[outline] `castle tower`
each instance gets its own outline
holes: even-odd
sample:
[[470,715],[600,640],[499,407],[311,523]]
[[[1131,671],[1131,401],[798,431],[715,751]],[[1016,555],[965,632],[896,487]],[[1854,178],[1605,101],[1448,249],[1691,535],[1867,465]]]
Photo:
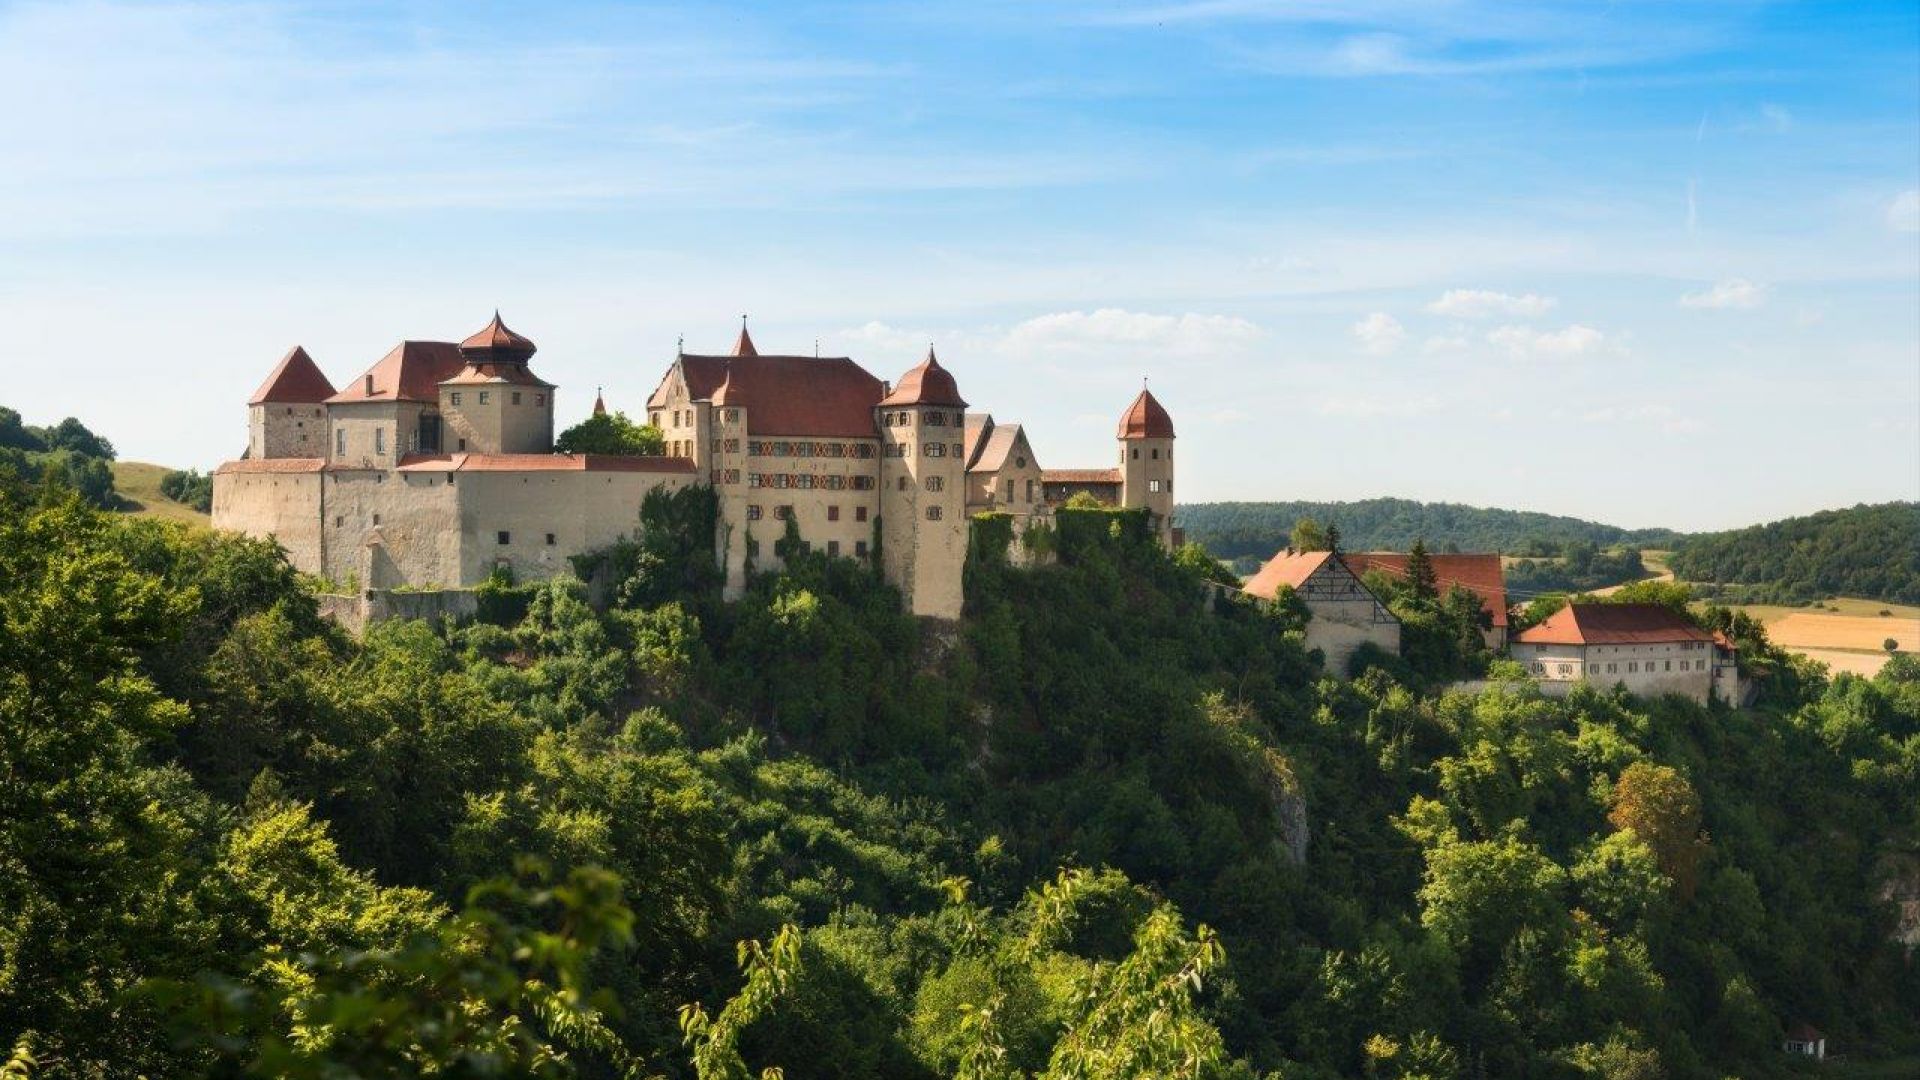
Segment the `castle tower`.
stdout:
[[303,347],[295,346],[279,363],[249,401],[249,435],[247,459],[327,457],[328,426],[324,402],[335,394],[334,388]]
[[1175,433],[1170,415],[1144,387],[1120,418],[1117,435],[1120,451],[1123,507],[1145,507],[1152,513],[1154,531],[1163,545],[1171,546],[1174,505],[1173,485],[1174,469],[1173,454]]
[[954,377],[940,365],[931,348],[925,361],[902,376],[897,386],[876,405],[876,424],[881,436],[880,541],[883,573],[902,590],[908,609],[916,615],[955,619],[961,614],[962,580],[968,536],[965,515],[965,401],[960,397]]
[[439,383],[439,409],[451,437],[445,442],[478,453],[547,453],[552,450],[554,435],[554,387],[529,371],[528,362],[537,349],[531,340],[506,328],[497,311],[488,325],[459,344],[463,367],[457,374]]

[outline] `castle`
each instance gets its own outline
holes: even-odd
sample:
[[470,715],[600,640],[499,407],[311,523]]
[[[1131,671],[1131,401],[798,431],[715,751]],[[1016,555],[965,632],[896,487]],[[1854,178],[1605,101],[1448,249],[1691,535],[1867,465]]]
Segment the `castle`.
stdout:
[[1116,506],[1145,508],[1162,543],[1173,543],[1173,424],[1167,411],[1144,388],[1119,418],[1115,468],[1043,471],[1021,426],[969,411],[955,379],[933,354],[889,385],[848,358],[760,354],[743,324],[731,354],[677,354],[646,403],[646,419],[665,436],[665,454],[648,458],[554,452],[556,386],[532,372],[533,341],[509,329],[497,315],[463,342],[406,341],[338,390],[299,346],[284,357],[250,400],[246,455],[219,466],[214,475],[213,516],[216,527],[277,539],[297,569],[365,590],[444,590],[471,587],[503,567],[520,580],[547,578],[569,567],[568,557],[607,547],[637,529],[639,506],[649,492],[710,484],[719,502],[714,552],[730,597],[739,595],[751,570],[779,567],[774,543],[793,521],[806,547],[837,557],[875,560],[915,615],[957,618],[970,515],[984,511],[1008,512],[1019,529],[1049,520],[1053,507],[1080,491]]

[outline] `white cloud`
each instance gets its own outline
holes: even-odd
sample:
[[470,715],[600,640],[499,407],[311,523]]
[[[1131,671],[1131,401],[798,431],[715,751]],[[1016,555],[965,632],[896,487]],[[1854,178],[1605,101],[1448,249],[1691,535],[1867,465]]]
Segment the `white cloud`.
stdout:
[[1471,341],[1463,335],[1436,335],[1426,339],[1422,346],[1422,351],[1430,355],[1463,353],[1471,347]]
[[1749,309],[1761,307],[1767,299],[1768,286],[1756,283],[1743,278],[1733,278],[1719,282],[1709,289],[1700,292],[1683,295],[1679,302],[1682,307],[1705,309]]
[[1900,232],[1920,232],[1920,189],[1911,189],[1900,193],[1893,199],[1887,210],[1887,221],[1890,228]]
[[1000,344],[1003,349],[1018,353],[1051,350],[1085,351],[1146,346],[1184,356],[1197,356],[1240,351],[1262,336],[1258,325],[1239,317],[1190,313],[1171,315],[1127,311],[1119,308],[1102,308],[1091,312],[1075,311],[1052,313],[1026,320],[1010,328]]
[[863,325],[840,331],[837,337],[846,341],[863,343],[882,350],[899,351],[923,347],[933,340],[931,335],[895,327],[878,321],[871,321]]
[[1539,317],[1557,305],[1557,299],[1531,293],[1516,295],[1496,291],[1467,289],[1451,289],[1425,307],[1429,313],[1457,318],[1476,319],[1497,315],[1513,317]]
[[1767,130],[1777,133],[1783,133],[1792,127],[1793,119],[1789,110],[1782,106],[1772,103],[1764,103],[1760,108],[1761,124]]
[[1396,350],[1405,336],[1405,329],[1399,321],[1385,312],[1374,312],[1354,324],[1350,330],[1365,351],[1375,355],[1386,355]]
[[1516,357],[1529,358],[1561,358],[1582,355],[1596,350],[1606,341],[1602,331],[1584,325],[1574,324],[1557,331],[1540,331],[1529,326],[1509,325],[1500,327],[1487,334],[1487,341]]

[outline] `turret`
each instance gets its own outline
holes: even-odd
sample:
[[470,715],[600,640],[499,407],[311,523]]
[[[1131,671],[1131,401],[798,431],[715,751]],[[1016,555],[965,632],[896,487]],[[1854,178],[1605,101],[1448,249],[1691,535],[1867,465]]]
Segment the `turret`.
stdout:
[[912,614],[954,619],[961,613],[961,585],[968,533],[965,517],[965,402],[952,375],[940,365],[931,347],[924,362],[907,372],[876,407],[876,422],[882,441],[880,510],[882,564],[886,576],[900,587]]
[[1174,503],[1173,485],[1174,469],[1173,455],[1175,434],[1170,415],[1144,387],[1120,418],[1117,434],[1119,444],[1122,484],[1122,507],[1145,507],[1153,515],[1153,528],[1163,544],[1171,544]]
[[246,457],[254,459],[302,457],[325,457],[328,427],[324,402],[335,394],[333,386],[303,348],[297,345],[286,354],[249,401],[249,439]]
[[531,340],[508,329],[497,311],[489,324],[459,344],[463,367],[457,374],[439,383],[439,408],[452,437],[450,445],[481,453],[544,453],[552,451],[554,432],[554,387],[529,371],[529,359],[538,350]]

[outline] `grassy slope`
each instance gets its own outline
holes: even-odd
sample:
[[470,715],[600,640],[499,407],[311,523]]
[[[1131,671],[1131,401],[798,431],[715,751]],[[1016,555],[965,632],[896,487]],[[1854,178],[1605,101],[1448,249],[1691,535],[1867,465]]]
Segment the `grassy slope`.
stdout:
[[134,514],[181,521],[202,526],[210,526],[210,516],[167,498],[160,493],[160,481],[171,469],[165,466],[136,462],[117,461],[112,463],[115,488],[123,501],[123,511]]

